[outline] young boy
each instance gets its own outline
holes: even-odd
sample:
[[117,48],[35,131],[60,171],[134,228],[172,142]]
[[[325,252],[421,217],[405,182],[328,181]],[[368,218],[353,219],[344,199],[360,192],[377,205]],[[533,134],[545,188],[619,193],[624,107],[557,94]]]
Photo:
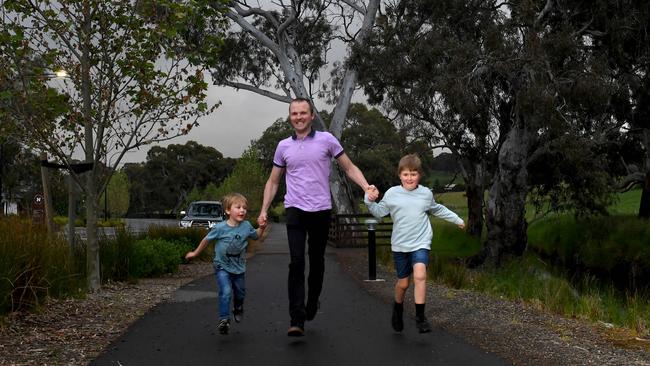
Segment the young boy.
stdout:
[[233,317],[236,322],[241,322],[243,315],[243,304],[245,293],[245,278],[246,250],[249,238],[255,240],[262,237],[265,226],[260,226],[256,231],[246,219],[247,199],[237,192],[224,197],[223,202],[228,219],[215,225],[203,239],[195,250],[187,253],[185,258],[189,260],[199,255],[204,248],[211,242],[215,242],[215,256],[213,262],[217,282],[219,289],[219,320],[218,329],[221,334],[228,334],[230,326],[230,303],[234,293]]
[[435,202],[432,192],[427,188],[418,184],[421,178],[421,160],[414,153],[401,158],[398,167],[398,175],[402,185],[392,187],[387,190],[382,200],[378,204],[366,194],[364,200],[369,210],[375,217],[379,218],[390,214],[393,221],[393,229],[391,239],[391,247],[398,279],[395,286],[395,300],[391,321],[393,329],[398,332],[403,331],[403,301],[409,285],[409,276],[413,274],[415,304],[416,314],[416,325],[419,333],[426,333],[431,331],[431,327],[424,314],[426,295],[426,288],[427,268],[433,232],[427,212],[431,212],[433,215],[456,224],[459,228],[464,229],[464,221],[457,215],[442,205]]

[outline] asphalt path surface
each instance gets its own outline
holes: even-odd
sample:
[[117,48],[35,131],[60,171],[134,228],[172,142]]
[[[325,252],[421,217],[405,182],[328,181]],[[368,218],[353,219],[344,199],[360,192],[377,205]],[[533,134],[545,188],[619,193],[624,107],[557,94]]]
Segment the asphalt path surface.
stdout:
[[505,361],[435,327],[431,333],[419,334],[415,328],[414,320],[405,316],[405,330],[401,333],[395,333],[390,326],[391,305],[371,296],[354,282],[341,268],[332,253],[326,254],[326,272],[320,310],[314,320],[306,323],[305,337],[289,337],[285,334],[289,325],[287,290],[286,285],[289,259],[284,226],[275,224],[272,228],[268,239],[247,265],[247,289],[244,318],[241,323],[232,323],[229,335],[220,335],[216,328],[218,322],[216,284],[213,276],[204,277],[179,289],[171,300],[158,305],[135,323],[98,358],[90,365],[346,365],[506,365]]

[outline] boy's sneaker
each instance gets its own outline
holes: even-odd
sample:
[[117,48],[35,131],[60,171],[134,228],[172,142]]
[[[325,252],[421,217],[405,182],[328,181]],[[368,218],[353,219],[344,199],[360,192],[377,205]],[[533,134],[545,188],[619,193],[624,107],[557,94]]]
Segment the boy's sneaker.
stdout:
[[222,319],[219,323],[217,328],[218,328],[220,334],[228,334],[230,326],[230,321],[227,319]]
[[292,323],[287,332],[287,335],[291,337],[299,337],[304,335],[304,323]]
[[314,319],[320,307],[320,303],[317,299],[315,302],[312,302],[308,301],[305,310],[306,308],[306,321],[310,321]]
[[416,319],[416,326],[420,334],[421,333],[427,333],[432,331],[431,326],[426,317],[421,317],[423,318]]
[[397,306],[398,305],[394,305],[391,319],[391,323],[393,328],[396,332],[400,332],[402,331],[404,326],[403,321],[403,310],[402,308]]
[[234,308],[233,311],[233,315],[235,322],[239,323],[240,322],[242,321],[243,317],[243,307],[238,307],[240,308]]

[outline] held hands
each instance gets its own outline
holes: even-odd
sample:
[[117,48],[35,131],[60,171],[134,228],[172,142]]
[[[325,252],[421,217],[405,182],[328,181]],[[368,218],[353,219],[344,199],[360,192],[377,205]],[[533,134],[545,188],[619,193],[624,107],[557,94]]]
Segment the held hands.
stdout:
[[267,226],[268,224],[267,217],[267,213],[265,212],[260,212],[259,217],[258,215],[257,222],[258,224],[260,229],[264,230]]
[[372,185],[369,185],[366,190],[366,192],[368,196],[368,200],[371,202],[373,202],[377,200],[379,196],[379,191],[376,186]]

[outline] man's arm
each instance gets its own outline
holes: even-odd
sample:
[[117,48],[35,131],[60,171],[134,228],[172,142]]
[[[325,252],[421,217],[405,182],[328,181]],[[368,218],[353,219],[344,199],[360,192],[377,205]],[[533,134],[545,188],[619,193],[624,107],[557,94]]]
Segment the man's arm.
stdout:
[[365,177],[361,171],[350,159],[347,154],[343,153],[337,159],[339,165],[344,171],[348,177],[364,190],[373,200],[377,199],[378,193],[377,189],[373,185],[369,185]]
[[280,168],[276,166],[273,166],[271,173],[265,185],[263,198],[263,202],[260,211],[260,213],[257,220],[259,225],[265,227],[267,224],[267,212],[270,207],[271,203],[277,192],[280,182],[282,176],[286,168]]

